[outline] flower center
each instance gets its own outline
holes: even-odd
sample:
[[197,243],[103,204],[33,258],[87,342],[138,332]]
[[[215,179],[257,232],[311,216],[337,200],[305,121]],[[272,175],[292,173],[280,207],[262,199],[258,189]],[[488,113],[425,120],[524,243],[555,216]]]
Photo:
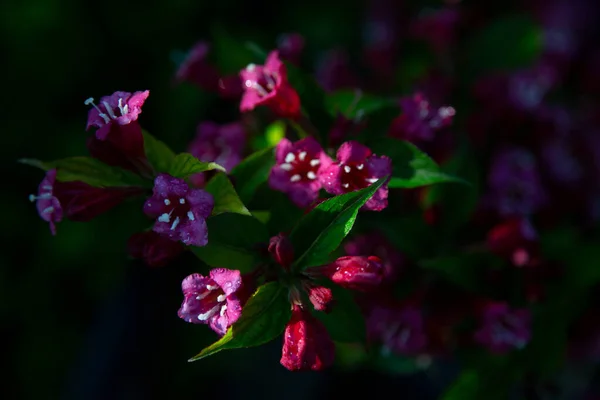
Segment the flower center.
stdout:
[[164,212],[158,218],[158,222],[170,223],[171,225],[170,229],[175,230],[180,223],[187,221],[194,221],[195,217],[186,199],[182,197],[178,198],[173,196],[164,199]]
[[197,318],[201,321],[205,321],[213,317],[218,313],[222,317],[227,310],[226,297],[224,292],[213,280],[212,283],[206,285],[203,290],[196,293],[196,299],[199,303],[199,312]]
[[[123,99],[121,98],[118,99],[118,106],[117,110],[113,110],[110,104],[106,101],[102,101],[101,106],[103,106],[106,112],[103,112],[101,108],[94,103],[94,99],[95,98],[91,97],[85,100],[84,104],[93,106],[98,112],[100,117],[104,120],[105,124],[109,124],[111,120],[115,120],[121,116],[127,115],[128,111],[128,104],[123,105]],[[120,115],[116,115],[115,111],[120,113]]]
[[243,84],[248,88],[254,89],[261,97],[265,97],[275,90],[278,75],[273,72],[267,71],[262,67],[258,67],[254,64],[250,64],[245,68],[249,72],[254,72],[256,76],[252,79],[247,79]]
[[342,168],[341,181],[342,188],[347,192],[349,192],[362,189],[367,187],[378,180],[378,178],[373,176],[365,165],[364,163],[340,163],[340,168]]
[[313,158],[305,151],[300,151],[295,153],[291,152],[286,155],[284,162],[280,166],[280,168],[288,172],[290,178],[290,182],[294,183],[299,182],[310,182],[317,179],[317,174],[320,164],[320,160],[317,158]]

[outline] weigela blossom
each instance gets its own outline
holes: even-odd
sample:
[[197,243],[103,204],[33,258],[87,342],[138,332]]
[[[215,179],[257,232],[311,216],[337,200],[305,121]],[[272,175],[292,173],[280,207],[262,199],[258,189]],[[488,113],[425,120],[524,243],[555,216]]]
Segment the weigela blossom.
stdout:
[[150,218],[157,218],[152,230],[174,241],[180,241],[186,245],[203,246],[208,243],[208,234],[206,220],[210,215],[214,205],[212,194],[200,189],[191,189],[183,179],[176,178],[166,174],[159,174],[154,183],[153,195],[144,203],[144,211]]
[[422,93],[418,92],[413,95],[401,98],[399,102],[402,111],[401,115],[392,121],[390,128],[389,134],[394,137],[412,142],[425,141],[432,141],[435,137],[435,132],[450,125],[455,115],[455,111],[453,107],[447,106],[436,108],[432,108],[429,102]]
[[304,208],[317,199],[319,191],[322,186],[319,177],[323,170],[331,164],[331,160],[326,154],[315,139],[309,137],[293,143],[285,138],[280,141],[276,148],[276,164],[271,170],[269,177],[269,185],[272,189],[286,193],[294,203],[300,207]]
[[330,312],[334,304],[333,295],[331,289],[321,286],[316,285],[308,280],[303,280],[303,288],[308,295],[310,301],[316,311],[321,311],[326,313]]
[[359,235],[352,237],[344,246],[345,253],[349,256],[364,256],[373,255],[378,257],[382,260],[383,266],[383,280],[381,284],[392,283],[404,269],[406,262],[404,257],[389,241],[384,235],[376,231],[372,231],[367,234]]
[[324,325],[309,312],[298,305],[294,305],[291,319],[287,325],[284,332],[284,341],[280,363],[290,371],[311,370],[317,371],[328,367],[332,365],[335,357],[335,347]]
[[491,351],[495,353],[505,353],[513,349],[521,349],[526,346],[531,337],[531,319],[529,309],[510,309],[507,303],[501,302],[491,302],[484,307],[480,320],[480,327],[474,335],[474,339],[479,343],[485,346]]
[[210,270],[209,276],[205,277],[197,273],[190,275],[183,280],[182,285],[184,300],[178,312],[178,316],[187,322],[199,324],[208,324],[218,335],[224,335],[229,327],[239,319],[242,309],[240,301],[236,293],[242,284],[240,271],[221,268]]
[[287,79],[287,71],[284,63],[280,60],[278,51],[272,51],[268,56],[264,65],[259,65],[251,64],[241,71],[240,74],[244,90],[240,105],[240,112],[247,112],[253,110],[255,107],[263,105],[268,107],[277,115],[281,117],[294,119],[300,116],[300,99],[297,92],[290,84]]
[[360,291],[370,291],[379,287],[383,280],[385,271],[382,260],[375,256],[345,256],[339,258],[332,263],[318,269],[325,276],[338,285],[348,289]]
[[368,313],[366,320],[367,326],[367,333],[370,340],[382,343],[384,349],[393,353],[403,355],[416,355],[424,349],[427,343],[427,338],[425,334],[424,320],[421,312],[413,306],[387,305],[375,305]]
[[192,83],[205,90],[212,91],[216,91],[218,86],[219,75],[216,69],[208,60],[208,55],[210,51],[210,46],[208,42],[204,41],[199,41],[189,50],[183,61],[179,66],[175,75],[175,79],[177,83],[186,82]]
[[118,91],[109,96],[102,97],[98,106],[94,102],[94,98],[88,98],[84,104],[93,106],[88,115],[87,129],[94,127],[98,128],[96,132],[96,137],[100,140],[106,140],[109,135],[111,129],[120,126],[125,126],[137,120],[138,116],[142,111],[142,107],[149,95],[149,90],[132,93]]
[[55,222],[60,222],[64,217],[70,220],[83,222],[88,221],[101,214],[115,207],[127,198],[137,196],[143,193],[143,189],[135,187],[109,187],[105,188],[95,187],[80,181],[74,181],[60,182],[56,180],[57,169],[49,170],[39,186],[38,195],[30,195],[30,201],[35,201],[40,217],[49,223],[52,234],[56,234]]
[[[319,176],[324,189],[331,194],[338,195],[366,188],[378,180],[378,179],[391,174],[392,170],[391,160],[386,156],[378,156],[373,154],[369,148],[355,141],[350,141],[342,144],[337,152],[337,161],[321,171]],[[367,202],[363,207],[366,210],[380,211],[387,207],[388,187],[384,183]]]
[[147,231],[134,234],[129,238],[127,245],[129,254],[134,258],[142,259],[149,267],[162,267],[166,265],[184,251],[184,246],[179,242],[174,241],[153,231]]

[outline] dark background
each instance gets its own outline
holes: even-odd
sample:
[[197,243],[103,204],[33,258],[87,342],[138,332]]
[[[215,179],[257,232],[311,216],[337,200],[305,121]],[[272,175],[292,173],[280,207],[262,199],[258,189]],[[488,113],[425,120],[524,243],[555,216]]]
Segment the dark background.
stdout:
[[[174,0],[154,3],[144,1],[6,0],[0,4],[0,50],[4,67],[0,113],[2,117],[3,210],[1,214],[3,250],[0,254],[0,315],[4,347],[0,361],[5,372],[0,394],[4,399],[148,399],[217,397],[221,399],[256,398],[331,398],[343,389],[381,397],[393,393],[404,398],[431,398],[451,380],[452,370],[439,372],[431,382],[424,376],[401,378],[361,372],[290,373],[279,365],[280,339],[263,348],[226,352],[193,364],[185,362],[216,337],[207,327],[187,324],[175,314],[182,300],[179,282],[197,269],[197,260],[188,254],[166,269],[150,269],[126,256],[126,238],[148,225],[137,203],[126,204],[86,224],[62,221],[54,238],[26,196],[36,191],[42,172],[16,163],[17,158],[28,157],[49,160],[88,153],[85,149],[87,108],[83,103],[88,96],[98,98],[116,91],[151,90],[140,119],[143,126],[178,152],[184,150],[200,120],[232,121],[237,116],[237,104],[223,101],[187,85],[173,86],[176,50],[185,51],[199,39],[211,39],[212,27],[219,26],[235,38],[255,41],[266,49],[274,48],[278,34],[299,31],[307,41],[307,60],[314,60],[321,51],[342,45],[356,60],[361,43],[365,12],[365,1],[321,2]],[[441,2],[412,0],[410,6]],[[502,2],[506,9],[512,2]]]

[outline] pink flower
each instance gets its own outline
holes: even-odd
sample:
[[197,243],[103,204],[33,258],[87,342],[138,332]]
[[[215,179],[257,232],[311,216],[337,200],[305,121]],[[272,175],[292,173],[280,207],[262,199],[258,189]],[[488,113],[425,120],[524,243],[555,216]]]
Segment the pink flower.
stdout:
[[517,309],[511,310],[507,304],[503,302],[492,302],[487,305],[483,311],[480,321],[480,327],[474,335],[475,340],[479,343],[485,346],[491,351],[495,353],[505,353],[513,349],[520,349],[526,346],[531,337],[530,324],[531,320],[529,310],[525,309]]
[[95,187],[79,181],[60,182],[56,180],[57,170],[53,169],[47,172],[45,177],[39,187],[38,196],[30,195],[30,200],[35,202],[41,218],[49,223],[52,234],[56,235],[56,228],[55,223],[61,221],[64,216],[73,221],[85,222],[115,207],[127,198],[137,196],[143,193],[143,189],[135,187],[109,187],[105,188]]
[[314,284],[308,280],[303,281],[303,287],[307,294],[308,292],[309,299],[313,306],[316,311],[321,311],[326,313],[330,312],[334,304],[334,301],[331,289],[322,286],[318,286]]
[[335,357],[335,347],[326,329],[321,322],[312,316],[310,312],[303,310],[301,306],[295,305],[292,312],[292,317],[285,329],[284,336],[284,341],[280,363],[286,368],[291,371],[308,370],[321,370],[332,365]]
[[205,277],[196,273],[185,278],[182,283],[182,289],[184,296],[183,302],[178,312],[178,316],[187,322],[199,324],[208,324],[217,333],[221,336],[225,334],[229,326],[236,322],[241,315],[242,307],[236,293],[243,283],[239,271],[220,268],[210,270],[210,277]]
[[208,233],[205,219],[209,217],[215,204],[212,195],[200,189],[191,189],[183,179],[176,178],[166,174],[159,174],[155,180],[153,196],[148,199],[144,205],[144,211],[150,218],[157,218],[153,228],[154,231],[174,241],[180,241],[187,245],[200,246],[206,245],[208,241]]
[[399,100],[402,111],[402,114],[392,121],[389,133],[391,136],[412,142],[425,141],[430,141],[434,139],[436,131],[450,125],[455,114],[455,111],[453,107],[446,106],[432,109],[429,102],[422,93],[418,92],[412,96],[404,97]]
[[[338,195],[366,188],[378,180],[378,179],[391,174],[392,170],[391,160],[387,157],[374,155],[369,148],[355,141],[350,141],[342,144],[337,152],[337,161],[321,171],[319,177],[324,189],[331,194]],[[363,208],[367,210],[380,211],[387,207],[387,201],[388,191],[387,184],[384,184],[368,201]]]
[[361,256],[374,255],[378,257],[382,260],[384,272],[383,273],[383,284],[389,283],[393,282],[404,269],[406,261],[403,255],[388,241],[386,237],[377,231],[373,231],[363,235],[355,236],[345,244],[344,249],[345,253],[349,256]]
[[537,233],[528,219],[520,217],[514,217],[506,220],[489,231],[487,237],[487,247],[494,253],[507,259],[518,267],[522,267],[533,264],[537,260],[538,252],[538,240]]
[[146,231],[134,234],[129,239],[127,245],[129,254],[134,258],[142,259],[148,266],[155,267],[162,267],[166,265],[184,251],[183,245],[179,242],[173,241],[153,231]]
[[379,287],[382,283],[385,271],[381,259],[374,256],[345,256],[339,258],[332,263],[323,267],[319,267],[319,271],[328,278],[338,285],[348,289],[362,291],[370,291]]
[[88,114],[87,130],[93,127],[97,128],[95,136],[88,139],[87,146],[92,156],[111,166],[117,166],[143,174],[149,174],[151,169],[145,155],[142,131],[137,119],[142,110],[142,106],[149,95],[149,91],[131,93],[118,91],[109,96],[101,97],[99,105],[95,104],[93,98],[86,99],[85,104],[93,107]]
[[331,160],[325,153],[315,139],[309,137],[293,143],[287,139],[282,139],[277,146],[276,151],[276,164],[272,169],[269,176],[269,186],[273,189],[286,193],[296,205],[304,208],[317,199],[318,193],[322,186],[319,177],[323,170],[331,164]]
[[286,269],[288,269],[294,260],[294,251],[293,247],[291,243],[285,234],[281,233],[271,238],[269,243],[268,250],[272,257],[278,264],[282,266]]
[[243,83],[244,91],[240,105],[240,112],[252,111],[255,107],[263,105],[268,107],[276,114],[281,117],[290,118],[294,119],[300,116],[300,99],[297,92],[289,83],[287,79],[287,71],[284,63],[280,60],[278,51],[272,51],[268,56],[264,65],[257,65],[251,64],[239,73]]
[[417,309],[412,306],[374,306],[368,314],[366,321],[368,337],[374,341],[382,343],[384,349],[400,355],[415,355],[421,352],[425,348],[427,341],[422,313]]
[[305,42],[304,38],[301,34],[297,33],[287,33],[281,35],[278,39],[278,50],[281,58],[290,62],[297,65],[300,61],[300,58],[305,46]]

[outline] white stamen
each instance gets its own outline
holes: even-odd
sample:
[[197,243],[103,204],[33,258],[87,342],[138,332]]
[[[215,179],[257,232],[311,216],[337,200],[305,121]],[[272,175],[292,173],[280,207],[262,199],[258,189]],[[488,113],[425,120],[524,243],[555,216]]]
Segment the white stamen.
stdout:
[[50,193],[43,193],[38,196],[34,195],[33,194],[29,195],[29,199],[31,202],[35,202],[37,200],[45,200],[50,199],[54,196]]
[[179,203],[181,204],[185,204],[185,199],[184,198],[180,198]]
[[344,170],[346,173],[350,173],[351,171],[351,167],[347,165],[344,166]]
[[177,216],[173,223],[170,229],[170,230],[174,230],[178,225],[180,221],[180,218],[178,217]]
[[118,103],[118,107],[121,113],[121,115],[126,115],[128,111],[128,105],[122,106],[122,98],[119,98]]
[[364,168],[364,164],[360,164],[355,167],[359,170],[362,170]]
[[316,175],[313,171],[309,171],[307,174],[307,177],[311,180],[312,180],[316,179]]
[[268,95],[268,93],[259,83],[248,80],[246,82],[246,86],[255,89],[260,95],[264,97],[264,96]]
[[49,207],[48,207],[42,211],[42,214],[50,214],[54,212],[55,210],[55,208],[51,206]]
[[349,188],[349,183],[346,183],[341,185],[345,188]]
[[295,155],[291,152],[286,155],[285,160],[286,163],[290,163],[294,161],[295,159]]
[[53,187],[49,185],[46,185],[42,186],[42,189],[50,191],[54,190],[53,189]]
[[210,291],[218,289],[218,286],[208,285],[206,285],[206,289]]
[[220,302],[221,302],[225,301],[226,297],[225,295],[220,295],[217,297],[217,301]]
[[275,81],[271,75],[267,73],[264,74],[265,79],[267,82],[267,87],[271,90],[273,90],[275,86]]
[[248,72],[252,72],[255,69],[256,65],[252,63],[247,65],[246,69]]
[[310,166],[314,167],[315,166],[319,165],[320,164],[320,160],[318,159],[314,159],[310,161]]
[[31,202],[35,202],[37,198],[36,197],[34,194],[30,194],[29,197],[29,201]]
[[280,168],[284,170],[285,171],[290,171],[292,169],[292,165],[288,163],[284,163],[280,165]]
[[365,180],[370,183],[374,183],[378,181],[378,178],[369,178],[365,179]]
[[292,182],[297,182],[301,180],[301,176],[298,174],[296,174],[294,175],[290,178],[291,183]]
[[220,312],[220,316],[223,317],[227,309],[227,305],[223,305],[221,308]]
[[301,161],[303,161],[305,158],[307,154],[307,152],[305,151],[301,151],[303,152],[300,152],[298,156]]
[[219,305],[217,305],[207,312],[203,314],[199,314],[198,317],[199,320],[204,321],[210,318],[216,314],[219,310]]
[[114,112],[111,107],[107,101],[103,101],[102,103],[105,107],[109,116],[113,119],[116,119],[117,117],[114,113]]
[[164,213],[160,215],[157,220],[159,222],[163,222],[167,223],[170,222],[170,214],[166,213]]
[[210,291],[207,291],[201,294],[196,297],[196,300],[201,300],[207,297],[210,293]]
[[99,115],[105,122],[105,123],[109,123],[110,122],[110,118],[104,113],[101,110],[94,102],[94,98],[93,97],[89,97],[91,98],[86,99],[84,103],[86,105],[91,105],[98,111]]
[[192,211],[188,211],[187,214],[187,216],[190,221],[194,221],[195,220],[194,213],[193,215]]
[[164,199],[164,204],[167,206],[169,206],[171,203],[169,199]]

